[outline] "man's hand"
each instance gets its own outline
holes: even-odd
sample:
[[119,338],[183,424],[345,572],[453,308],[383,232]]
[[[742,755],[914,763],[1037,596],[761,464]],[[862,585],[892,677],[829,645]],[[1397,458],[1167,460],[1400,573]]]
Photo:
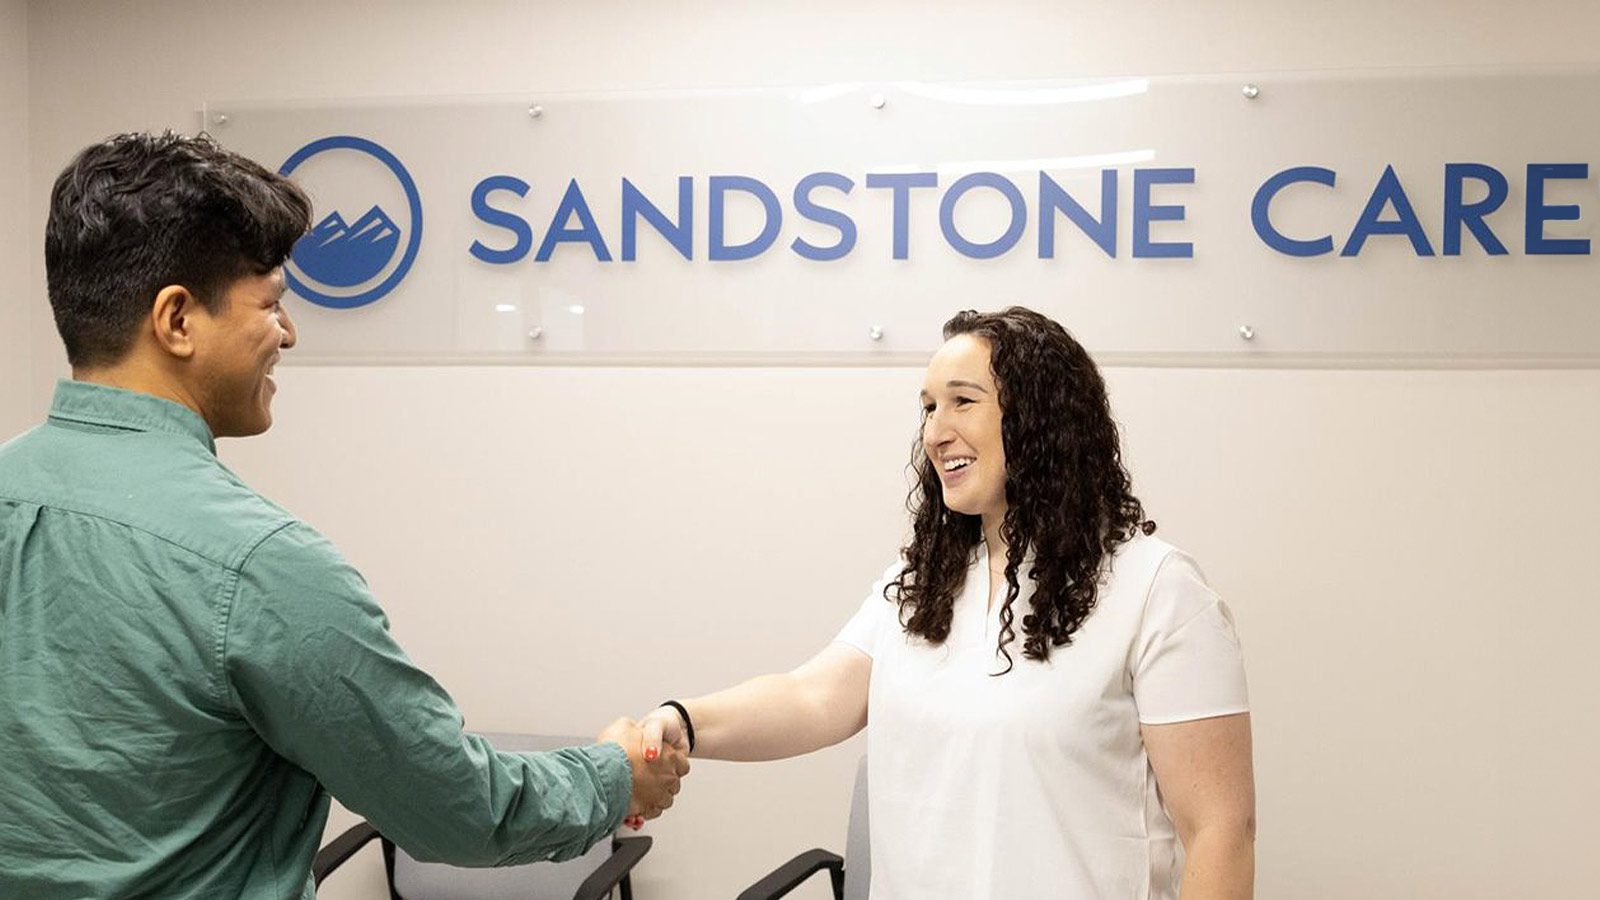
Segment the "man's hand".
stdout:
[[633,787],[626,824],[635,829],[640,828],[645,820],[655,818],[672,805],[681,785],[681,777],[689,772],[688,754],[669,744],[662,752],[646,756],[645,735],[638,722],[624,717],[609,726],[597,738],[597,743],[614,742],[620,745],[627,754],[632,772]]

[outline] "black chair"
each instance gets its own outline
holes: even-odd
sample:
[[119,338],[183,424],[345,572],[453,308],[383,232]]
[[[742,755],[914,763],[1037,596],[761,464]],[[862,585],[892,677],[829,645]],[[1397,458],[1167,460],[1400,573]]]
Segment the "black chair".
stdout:
[[[462,868],[439,863],[421,863],[378,833],[369,823],[362,821],[320,849],[313,863],[313,881],[318,885],[350,857],[373,840],[380,840],[391,900],[587,900],[601,900],[618,891],[622,900],[632,900],[630,873],[635,864],[648,852],[653,841],[648,837],[613,837],[610,842],[602,841],[581,857],[560,863],[546,862],[495,868]],[[499,734],[485,734],[496,749],[513,751],[546,750],[588,743],[584,738]]]
[[847,837],[845,858],[824,849],[813,849],[800,854],[773,871],[739,894],[737,900],[775,900],[788,894],[813,875],[822,871],[828,871],[835,900],[867,900],[870,886],[870,855],[866,760],[859,764],[855,781]]

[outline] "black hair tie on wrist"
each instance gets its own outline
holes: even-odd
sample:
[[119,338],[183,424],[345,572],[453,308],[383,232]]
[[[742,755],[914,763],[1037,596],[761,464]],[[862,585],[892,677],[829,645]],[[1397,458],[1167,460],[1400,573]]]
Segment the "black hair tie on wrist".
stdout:
[[678,712],[683,722],[690,752],[692,753],[695,745],[695,733],[691,718],[686,708],[676,700],[668,700],[661,703],[660,706],[670,706]]

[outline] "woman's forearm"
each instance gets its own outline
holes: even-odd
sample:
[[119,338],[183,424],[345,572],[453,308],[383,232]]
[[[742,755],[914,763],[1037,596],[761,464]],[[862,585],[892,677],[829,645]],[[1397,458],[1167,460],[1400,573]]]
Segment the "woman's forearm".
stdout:
[[1186,858],[1181,885],[1181,900],[1253,900],[1255,858],[1253,829],[1246,825],[1217,825],[1199,829],[1185,845]]
[[754,762],[802,755],[840,742],[861,730],[866,724],[867,690],[870,679],[870,659],[855,649],[836,644],[792,672],[760,676],[722,691],[684,701],[694,725],[696,739],[694,757]]

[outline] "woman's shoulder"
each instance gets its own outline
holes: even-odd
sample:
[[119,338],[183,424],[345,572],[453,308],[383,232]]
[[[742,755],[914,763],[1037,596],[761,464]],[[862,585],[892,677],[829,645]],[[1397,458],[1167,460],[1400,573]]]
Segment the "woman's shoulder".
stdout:
[[1145,624],[1178,625],[1220,601],[1194,558],[1178,546],[1153,535],[1138,534],[1117,549],[1106,589],[1140,606]]
[[1158,536],[1136,531],[1133,536],[1117,546],[1109,562],[1110,578],[1119,581],[1131,581],[1148,583],[1165,565],[1174,560],[1192,564],[1192,558],[1178,547]]

